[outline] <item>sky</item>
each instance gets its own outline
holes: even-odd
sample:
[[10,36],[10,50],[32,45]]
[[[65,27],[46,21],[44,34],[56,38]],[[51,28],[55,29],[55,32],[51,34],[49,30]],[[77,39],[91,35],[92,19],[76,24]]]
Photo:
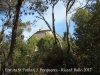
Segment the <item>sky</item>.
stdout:
[[[66,32],[66,10],[64,5],[63,2],[58,2],[55,7],[54,11],[55,17],[55,23],[56,33],[60,35],[61,36],[63,36],[63,33]],[[39,19],[41,20],[37,20],[39,21],[35,24],[37,26],[33,27],[35,26],[31,26],[31,30],[32,28],[31,32],[24,31],[23,34],[25,38],[23,39],[26,40],[30,37],[36,32],[40,30],[39,29],[43,26],[43,30],[48,30],[49,29],[43,20]],[[50,6],[49,9],[45,12],[44,16],[46,20],[47,20],[51,27],[52,25],[52,9]],[[21,20],[22,18],[22,22],[24,22],[28,21],[33,22],[33,20],[37,19],[35,17],[37,14],[33,15],[29,15],[25,16],[27,15],[22,15]],[[68,15],[68,20],[70,24],[70,29],[69,30],[71,35],[73,36],[74,30],[74,24],[75,26],[74,22],[72,22],[70,18],[71,18],[72,14],[76,13],[74,12],[76,11],[73,12],[69,14]],[[83,3],[83,7],[85,3],[85,0],[79,0],[80,2],[79,4],[79,2],[76,2],[72,8],[73,11],[73,8],[76,8],[80,6],[80,3],[82,3]],[[0,25],[1,23],[0,28],[0,32],[1,30],[1,26],[2,24],[0,19]]]
[[[63,33],[66,32],[66,10],[64,5],[63,2],[58,2],[56,6],[55,7],[54,11],[55,17],[55,23],[56,33],[60,35],[61,36],[63,36]],[[26,40],[30,37],[36,32],[40,30],[39,29],[43,26],[43,30],[48,30],[49,29],[43,20],[40,19],[36,24],[36,27],[30,27],[32,28],[31,32],[24,31],[24,33],[23,33],[25,37],[24,39]],[[44,15],[45,19],[47,20],[51,27],[52,25],[52,9],[50,6],[49,8]],[[76,13],[74,12],[76,11],[73,12],[69,14],[68,15],[68,20],[70,24],[70,29],[69,30],[71,35],[73,36],[74,30],[74,24],[75,26],[74,22],[72,22],[70,18],[71,18],[72,14]],[[35,17],[31,15],[26,15],[28,16],[23,15],[22,20],[24,22],[29,20],[31,23],[35,18]],[[74,6],[74,8],[76,8],[80,6],[79,2],[74,3],[76,4],[72,7],[72,11]],[[80,3],[83,3],[84,1],[83,7],[85,3],[85,1],[84,0],[80,0]]]

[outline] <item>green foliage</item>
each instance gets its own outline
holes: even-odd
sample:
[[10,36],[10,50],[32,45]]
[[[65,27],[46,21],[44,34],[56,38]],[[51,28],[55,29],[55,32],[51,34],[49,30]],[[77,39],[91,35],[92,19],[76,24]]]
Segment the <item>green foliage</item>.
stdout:
[[84,9],[80,9],[76,11],[78,12],[76,13],[72,16],[72,20],[76,23],[75,24],[79,26],[80,25],[81,26],[85,24],[91,19],[92,15],[89,11],[88,13],[88,10]]
[[27,46],[29,51],[32,51],[30,50],[35,51],[36,46],[38,41],[35,37],[33,37],[27,41]]
[[82,9],[78,10],[74,15],[74,17],[72,19],[75,23],[76,24],[75,33],[74,33],[76,38],[75,43],[78,47],[77,52],[77,54],[79,62],[81,62],[80,67],[91,67],[93,69],[94,75],[97,71],[98,74],[100,72],[99,65],[100,60],[98,60],[99,55],[100,51],[100,41],[99,43],[100,35],[100,26],[99,28],[100,22],[100,16],[99,18],[100,13],[98,13],[100,8],[99,7],[100,3],[97,3],[94,7],[95,11],[89,11],[89,12],[85,9],[86,10]]
[[[17,38],[17,40],[14,51],[13,58],[13,63],[12,68],[18,69],[19,67],[20,69],[27,68],[25,69],[29,68],[32,68],[32,70],[35,64],[35,63],[36,62],[31,60],[35,57],[33,57],[35,48],[37,41],[34,37],[27,42],[27,43],[22,40],[21,38]],[[10,74],[17,75],[31,75],[32,74],[33,75],[33,72],[24,72],[20,71],[22,72],[13,72]]]
[[4,62],[7,57],[9,50],[10,46],[10,42],[5,43],[3,40],[1,47],[0,45],[0,52],[2,55],[2,61],[1,61],[4,65]]
[[[17,68],[18,67],[23,67],[21,66],[23,63],[24,61],[25,63],[24,58],[26,58],[27,53],[28,53],[27,49],[27,45],[24,41],[23,42],[21,38],[17,38],[16,40],[17,40],[15,47],[13,57],[13,62],[14,60],[13,65],[13,67]],[[26,59],[26,61],[27,61],[27,60]],[[24,64],[24,66],[25,66],[25,65]]]
[[53,46],[54,41],[54,37],[52,36],[47,36],[45,37],[40,39],[38,42],[37,46],[38,46],[40,51],[46,51],[51,50],[54,45]]
[[[24,30],[31,30],[30,23],[31,25],[30,21],[25,22],[27,23],[22,23],[20,20],[18,23],[18,27],[17,32],[16,43],[14,49],[13,59],[13,63],[12,68],[33,68],[38,69],[42,68],[47,69],[56,69],[60,70],[62,68],[68,69],[73,68],[92,68],[90,75],[99,74],[100,72],[100,68],[99,70],[100,64],[100,58],[99,60],[100,54],[100,15],[100,2],[99,2],[93,5],[90,5],[91,9],[95,9],[90,11],[88,7],[88,9],[79,9],[72,17],[73,22],[75,22],[75,33],[74,31],[75,39],[71,38],[70,45],[71,45],[71,49],[69,54],[67,54],[67,51],[66,51],[68,47],[67,48],[66,37],[66,32],[64,33],[63,42],[60,38],[60,40],[62,47],[62,48],[57,45],[54,45],[54,37],[49,35],[44,37],[39,40],[34,37],[31,37],[27,42],[23,41],[23,37],[21,37]],[[17,72],[18,73],[14,72],[10,74],[13,75],[46,75],[78,75],[83,74],[81,75],[86,75],[85,73],[81,72],[82,73],[62,72],[42,72],[38,71],[38,72]],[[31,12],[29,11],[28,13],[30,14],[35,12],[38,11],[41,13],[45,12],[47,9],[47,5],[45,5],[45,2],[41,0],[38,0],[34,1],[30,0],[29,8],[30,10],[37,9]],[[10,40],[11,42],[10,38],[9,41],[3,41],[2,46],[0,46],[0,51],[2,55],[2,60],[1,62],[3,66],[4,64],[4,62],[7,58],[9,52],[10,46]],[[13,23],[11,21],[11,29]],[[24,12],[27,14],[27,13],[25,10]],[[39,51],[36,51],[36,47],[37,49]],[[54,1],[50,0],[51,1],[53,2]],[[54,2],[56,2],[55,0]]]
[[[38,51],[34,53],[32,61],[34,62],[33,68],[34,67],[38,68],[53,69],[57,69],[61,70],[59,69],[64,68],[77,67],[76,60],[77,59],[72,57],[74,56],[71,54],[67,55],[66,52],[66,50],[62,50],[59,46],[56,45],[55,47],[53,43],[54,43],[54,37],[50,36],[46,36],[46,37],[40,39],[37,44],[38,48]],[[53,75],[51,74],[55,75],[58,74],[56,75],[67,74],[63,72],[56,72],[58,73],[54,72],[49,73],[51,72],[46,73],[48,72],[41,72],[49,75]],[[40,71],[39,74],[41,74],[42,75]]]
[[[75,57],[74,58],[73,54],[69,54],[69,55],[66,54],[66,50],[62,49],[58,46],[56,46],[58,45],[54,46],[54,37],[52,36],[47,36],[43,38],[42,38],[39,40],[38,40],[34,37],[33,37],[27,41],[27,43],[22,40],[21,38],[17,38],[16,40],[17,40],[15,47],[14,53],[13,56],[13,62],[14,60],[12,67],[15,68],[36,68],[41,69],[39,68],[50,69],[57,69],[61,70],[59,69],[64,68],[77,67],[77,63],[76,63],[77,61]],[[30,73],[19,72],[15,73],[17,72],[10,73],[16,75],[24,75],[22,74],[27,75],[35,74],[44,75],[44,74],[51,75],[59,75],[63,74],[62,75],[70,74],[72,73],[60,72],[40,72],[38,71],[37,73],[29,72]],[[36,47],[35,48],[36,44],[38,48],[38,51],[34,52],[36,51],[34,51]]]

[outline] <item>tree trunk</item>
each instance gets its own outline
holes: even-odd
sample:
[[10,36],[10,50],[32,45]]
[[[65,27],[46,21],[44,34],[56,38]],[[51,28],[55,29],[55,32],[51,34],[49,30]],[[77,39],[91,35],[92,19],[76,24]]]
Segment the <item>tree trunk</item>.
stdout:
[[52,31],[52,30],[49,24],[41,13],[37,11],[37,13],[43,18],[37,17],[43,20],[51,31]]
[[[52,26],[53,30],[51,28],[49,24],[41,13],[37,11],[37,13],[42,17],[37,17],[43,20],[51,31],[53,33],[54,37],[55,39],[56,37],[56,41],[55,42],[59,44],[62,49],[62,46],[57,37],[56,36],[55,28],[54,21],[55,21],[54,18],[54,6],[52,12],[53,13],[52,16],[52,24],[53,28]],[[34,8],[34,10],[35,10],[35,9]],[[55,34],[54,35],[54,33],[55,33]]]
[[68,20],[67,9],[66,12],[66,24],[67,30],[66,34],[67,40],[68,49],[67,51],[69,54],[70,50],[70,40],[69,27]]
[[67,40],[68,48],[67,52],[69,53],[70,51],[70,47],[71,49],[70,44],[70,37],[69,30],[68,17],[68,11],[70,11],[71,7],[74,5],[75,1],[76,0],[69,0],[66,7],[66,22],[67,32],[66,37],[67,35]]
[[[2,46],[2,42],[4,35],[5,24],[2,26],[2,30],[0,36],[0,49]],[[0,55],[0,73],[2,73],[2,69],[3,65],[1,64],[2,60],[3,50]],[[4,57],[5,59],[5,56]]]
[[16,41],[16,34],[18,22],[20,9],[22,4],[22,0],[18,0],[18,4],[16,6],[16,14],[14,18],[13,26],[14,26],[12,30],[12,35],[11,40],[10,51],[8,55],[7,60],[5,62],[5,67],[3,71],[2,75],[10,75],[10,71],[9,73],[7,72],[5,72],[5,68],[10,68],[11,70],[12,62],[12,55],[14,50],[14,46]]
[[55,40],[55,44],[53,45],[57,44],[57,39],[55,30],[55,26],[54,21],[55,23],[54,14],[54,4],[52,7],[52,24],[53,32]]
[[3,24],[2,29],[0,36],[0,47],[1,47],[4,34],[5,24],[4,26]]

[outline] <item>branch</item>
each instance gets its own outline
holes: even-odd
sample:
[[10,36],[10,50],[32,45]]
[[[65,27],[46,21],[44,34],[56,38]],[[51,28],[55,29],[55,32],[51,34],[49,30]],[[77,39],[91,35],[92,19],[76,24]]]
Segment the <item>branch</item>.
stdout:
[[43,20],[44,19],[38,16],[35,16],[35,17]]
[[[88,0],[84,6],[82,7],[80,6],[84,5],[82,3],[81,5],[72,11],[69,12],[68,14],[69,14],[79,9],[81,9],[87,6],[89,2],[89,0]],[[83,3],[85,1],[81,2]]]
[[57,0],[53,5],[55,6],[58,2],[60,0]]
[[[66,14],[67,12],[68,14],[68,12],[74,4],[75,2],[75,0],[71,0],[67,3],[66,11],[67,10]],[[72,1],[72,3],[70,2]],[[71,3],[71,6],[70,4]]]
[[46,20],[42,14],[41,16],[41,13],[37,11],[37,13],[43,18],[38,17],[43,20],[44,20],[49,29],[52,31],[52,30],[49,24]]

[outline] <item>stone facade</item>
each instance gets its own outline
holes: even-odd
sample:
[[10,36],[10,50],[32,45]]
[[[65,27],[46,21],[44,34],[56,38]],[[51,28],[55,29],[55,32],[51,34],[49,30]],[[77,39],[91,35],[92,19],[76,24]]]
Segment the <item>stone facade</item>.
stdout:
[[[41,30],[39,31],[38,31],[32,35],[29,39],[33,37],[36,37],[36,39],[40,39],[48,35],[54,36],[53,35],[52,31],[48,30]],[[60,38],[62,37],[57,34],[55,35],[59,38]]]
[[[38,31],[31,36],[28,40],[32,38],[33,37],[34,37],[39,40],[40,39],[48,35],[54,36],[53,35],[52,31],[48,30],[40,30]],[[58,37],[56,38],[61,39],[61,35],[60,37],[57,33],[56,36]],[[38,51],[38,47],[36,45],[35,52]]]

